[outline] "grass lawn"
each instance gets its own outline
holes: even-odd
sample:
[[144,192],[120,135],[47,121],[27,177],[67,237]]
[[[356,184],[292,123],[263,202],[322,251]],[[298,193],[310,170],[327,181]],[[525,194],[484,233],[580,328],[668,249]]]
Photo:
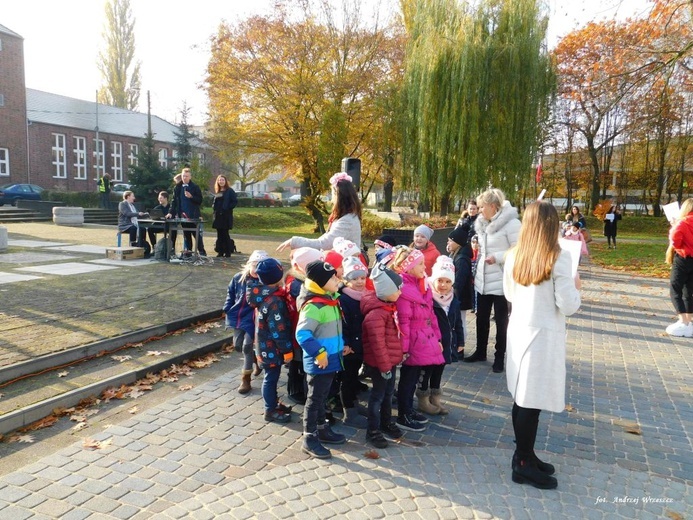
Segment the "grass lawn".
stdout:
[[588,245],[592,261],[596,264],[608,269],[617,270],[634,274],[662,278],[669,278],[670,267],[664,260],[668,242],[669,224],[665,218],[645,217],[633,217],[625,216],[618,224],[618,249],[608,249],[606,240],[603,236],[603,223],[593,217],[587,217],[588,227],[595,240]]
[[[234,217],[233,233],[264,236],[287,237],[294,235],[309,236],[318,236],[313,233],[313,221],[304,208],[300,207],[280,207],[256,208],[244,207],[234,209],[233,213]],[[213,219],[211,208],[202,208],[203,218],[212,223]]]

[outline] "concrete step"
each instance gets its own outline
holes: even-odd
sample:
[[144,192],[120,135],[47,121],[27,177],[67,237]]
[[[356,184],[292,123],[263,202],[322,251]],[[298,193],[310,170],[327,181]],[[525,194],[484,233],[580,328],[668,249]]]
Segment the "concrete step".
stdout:
[[[57,408],[67,408],[77,405],[82,399],[100,396],[104,390],[131,384],[151,373],[156,373],[187,360],[211,352],[218,351],[232,339],[219,316],[219,311],[215,310],[205,314],[137,331],[113,338],[34,359],[0,369],[0,392],[3,396],[0,402],[0,435],[22,428],[49,415]],[[201,322],[206,322],[207,332],[195,331]],[[113,356],[129,356],[117,359]]]
[[114,210],[108,210],[97,208],[84,208],[84,222],[90,224],[99,224],[112,225],[116,226],[118,223],[118,212]]

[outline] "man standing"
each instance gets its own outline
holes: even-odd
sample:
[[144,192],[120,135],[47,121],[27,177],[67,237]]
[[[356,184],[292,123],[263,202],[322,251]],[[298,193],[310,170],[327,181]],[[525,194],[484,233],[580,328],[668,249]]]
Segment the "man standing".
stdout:
[[[174,189],[174,195],[170,211],[165,218],[178,218],[199,219],[201,215],[200,208],[203,199],[200,187],[191,181],[191,170],[188,166],[181,170],[181,182],[177,184]],[[193,250],[192,244],[193,231],[184,231],[184,250]],[[198,238],[198,251],[200,255],[206,256],[206,252],[203,243],[201,229]]]
[[110,209],[111,205],[110,204],[111,180],[109,173],[105,173],[98,181],[98,188],[100,196],[100,206],[104,209]]

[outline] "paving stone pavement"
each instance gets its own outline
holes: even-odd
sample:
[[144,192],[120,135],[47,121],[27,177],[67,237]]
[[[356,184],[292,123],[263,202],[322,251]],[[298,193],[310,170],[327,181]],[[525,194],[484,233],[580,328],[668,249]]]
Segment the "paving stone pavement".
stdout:
[[[690,518],[693,511],[691,438],[693,415],[692,339],[668,337],[663,329],[674,320],[666,281],[637,277],[588,266],[581,268],[583,306],[568,322],[568,411],[559,414],[541,413],[537,448],[541,457],[557,465],[558,490],[542,491],[510,481],[513,436],[509,413],[512,404],[502,375],[492,373],[490,363],[454,364],[446,368],[444,391],[450,415],[433,418],[423,434],[406,433],[405,441],[378,451],[380,459],[367,458],[363,432],[343,426],[335,427],[349,436],[349,443],[334,448],[331,461],[313,461],[300,451],[301,425],[298,417],[288,425],[266,424],[263,419],[261,397],[257,389],[247,396],[237,395],[240,358],[228,359],[229,372],[186,392],[178,394],[96,434],[96,440],[111,440],[110,447],[93,451],[83,448],[81,441],[0,477],[0,519],[45,518],[157,518],[168,519],[255,518],[386,518],[589,518]],[[467,344],[474,345],[475,333],[472,316]]]

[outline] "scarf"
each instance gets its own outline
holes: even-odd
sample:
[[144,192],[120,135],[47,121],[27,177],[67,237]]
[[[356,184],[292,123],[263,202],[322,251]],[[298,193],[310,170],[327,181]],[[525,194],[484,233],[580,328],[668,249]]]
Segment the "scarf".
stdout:
[[360,291],[354,290],[354,289],[347,286],[342,287],[342,293],[345,294],[353,299],[360,302],[365,291]]
[[432,296],[435,301],[442,307],[446,314],[448,314],[450,308],[451,302],[454,296],[453,291],[450,291],[447,295],[442,295],[432,290]]

